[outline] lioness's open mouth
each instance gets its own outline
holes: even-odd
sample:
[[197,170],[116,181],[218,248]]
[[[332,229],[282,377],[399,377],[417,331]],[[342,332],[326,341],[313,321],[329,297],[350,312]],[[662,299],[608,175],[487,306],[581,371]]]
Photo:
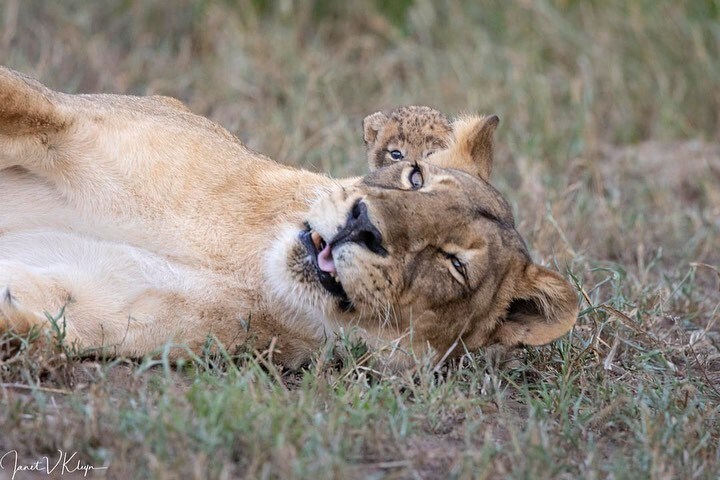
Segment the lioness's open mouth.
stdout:
[[306,249],[316,270],[320,284],[330,293],[339,299],[341,307],[346,311],[350,308],[351,303],[342,285],[338,279],[332,254],[332,248],[322,237],[319,233],[311,229],[309,225],[300,233],[299,237]]

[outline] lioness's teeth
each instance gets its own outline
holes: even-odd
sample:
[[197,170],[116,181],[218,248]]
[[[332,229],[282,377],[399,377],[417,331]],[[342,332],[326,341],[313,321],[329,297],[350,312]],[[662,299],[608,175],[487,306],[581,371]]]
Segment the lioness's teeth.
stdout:
[[323,240],[319,233],[312,231],[311,234],[311,239],[316,249],[321,250],[322,246]]

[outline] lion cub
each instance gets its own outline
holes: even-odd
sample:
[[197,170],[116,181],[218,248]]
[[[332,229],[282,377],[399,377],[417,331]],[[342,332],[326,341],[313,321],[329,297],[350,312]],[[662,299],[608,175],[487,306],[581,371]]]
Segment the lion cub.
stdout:
[[386,115],[380,111],[367,116],[363,121],[363,135],[366,146],[369,166],[371,171],[384,167],[401,160],[412,161],[423,160],[436,151],[448,148],[452,132],[452,126],[447,117],[435,109],[425,106],[402,106]]
[[[367,116],[363,121],[363,135],[366,146],[369,166],[371,171],[384,167],[401,160],[411,161],[426,160],[439,167],[463,170],[487,181],[491,175],[492,162],[474,162],[473,158],[489,159],[493,157],[493,134],[499,123],[499,118],[495,115],[486,116],[482,122],[473,121],[473,116],[464,115],[454,119],[452,123],[441,112],[426,106],[407,106],[397,108],[387,116],[380,111]],[[485,139],[476,146],[472,147],[473,157],[468,157],[455,155],[427,158],[434,153],[449,148],[456,138],[480,138]]]

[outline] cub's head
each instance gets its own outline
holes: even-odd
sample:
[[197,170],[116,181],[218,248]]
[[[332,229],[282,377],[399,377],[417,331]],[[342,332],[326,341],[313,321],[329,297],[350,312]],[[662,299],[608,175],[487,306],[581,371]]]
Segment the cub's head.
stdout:
[[452,129],[449,121],[441,112],[426,106],[405,106],[393,110],[388,116],[381,112],[377,112],[367,116],[363,121],[363,134],[367,152],[368,160],[371,171],[403,160],[413,162],[425,159],[434,153],[447,148],[452,134]]
[[325,320],[330,327],[357,325],[363,328],[371,341],[394,341],[417,352],[433,351],[439,358],[496,343],[510,345],[547,343],[566,333],[574,324],[578,310],[576,295],[567,281],[557,273],[533,263],[521,236],[516,230],[511,210],[499,192],[488,183],[492,152],[492,132],[497,124],[497,117],[467,117],[455,124],[455,138],[448,148],[421,162],[400,161],[376,170],[351,185],[341,185],[318,200],[307,216],[306,226],[295,233],[284,252],[286,293],[295,297],[295,307]]

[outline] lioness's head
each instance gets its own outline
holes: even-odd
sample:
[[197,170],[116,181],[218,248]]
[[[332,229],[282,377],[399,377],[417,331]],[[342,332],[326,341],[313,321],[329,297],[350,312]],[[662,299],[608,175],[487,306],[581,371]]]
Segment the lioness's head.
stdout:
[[521,235],[516,231],[512,211],[499,192],[487,182],[492,160],[492,134],[499,121],[494,117],[467,117],[455,123],[455,139],[448,149],[437,153],[425,161],[400,161],[372,172],[348,187],[341,185],[319,199],[308,213],[306,226],[298,231],[284,252],[287,291],[300,300],[296,305],[334,325],[359,325],[374,338],[391,341],[403,337],[402,343],[422,352],[430,346],[439,357],[496,343],[537,345],[547,343],[568,332],[577,316],[577,300],[572,287],[558,274],[532,262]]

